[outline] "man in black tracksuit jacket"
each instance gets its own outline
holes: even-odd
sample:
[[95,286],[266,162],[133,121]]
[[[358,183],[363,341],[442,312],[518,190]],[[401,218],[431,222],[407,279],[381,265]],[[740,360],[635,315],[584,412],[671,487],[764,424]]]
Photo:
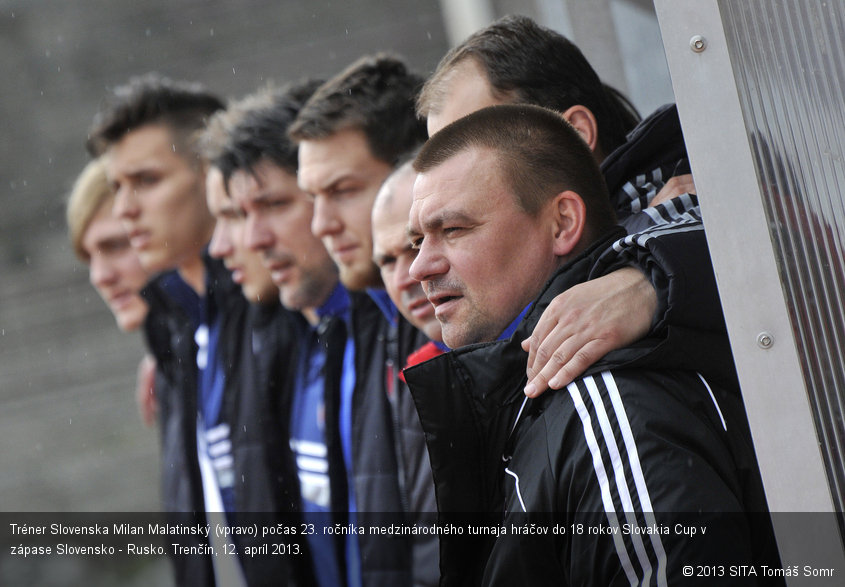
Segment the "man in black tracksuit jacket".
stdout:
[[[609,354],[565,389],[530,401],[523,396],[525,355],[520,346],[554,296],[607,270],[602,253],[625,233],[607,228],[613,212],[601,209],[607,198],[589,154],[575,132],[551,112],[528,106],[500,106],[481,110],[443,129],[429,141],[416,160],[417,180],[410,224],[411,240],[420,250],[410,274],[421,280],[443,326],[444,341],[459,349],[405,371],[426,433],[442,523],[465,527],[464,535],[441,534],[441,585],[542,585],[675,584],[688,576],[683,566],[716,566],[707,583],[757,580],[730,576],[730,565],[779,565],[761,482],[739,391],[727,377],[717,385],[695,371],[696,356],[678,350],[691,348],[690,332],[672,328],[659,329],[649,338]],[[519,238],[523,250],[544,253],[548,261],[508,274],[484,261],[505,242]],[[665,266],[662,249],[679,247],[688,235],[681,231],[667,238],[645,240],[657,266]],[[486,291],[488,305],[478,307],[478,285],[498,276],[504,298]],[[542,197],[538,212],[532,214],[524,194]],[[534,285],[548,266],[555,272],[547,286]],[[505,217],[516,238],[496,228]],[[467,532],[468,525],[488,528],[486,533]],[[518,175],[531,164],[531,175]]]
[[[275,298],[270,304],[249,304],[241,334],[239,359],[231,373],[233,397],[226,397],[226,413],[231,423],[235,479],[236,520],[245,525],[273,528],[279,525],[301,527],[299,484],[294,457],[289,444],[289,425],[294,373],[300,346],[298,335],[306,329],[305,321],[299,313],[288,311]],[[282,556],[272,553],[273,544],[280,542],[279,535],[240,537],[240,559],[248,585],[308,585],[313,583],[313,573],[307,557],[308,544],[303,541],[299,545],[301,556]],[[260,546],[270,544],[265,555],[243,556],[243,547]],[[339,369],[339,361],[332,361],[329,369]]]
[[695,193],[684,193],[655,205],[653,201],[670,178],[691,173],[676,105],[668,104],[661,107],[640,122],[626,136],[626,140],[601,161],[600,168],[605,179],[618,222],[632,235],[655,225],[662,225],[680,222],[702,220],[697,197]]
[[[447,521],[457,513],[505,511],[504,518],[456,515],[462,522],[505,526],[507,532],[534,522],[548,527],[548,535],[503,535],[494,541],[441,538],[445,584],[553,584],[582,585],[630,584],[631,575],[641,582],[649,564],[656,584],[662,572],[672,584],[681,579],[682,565],[778,564],[766,515],[685,516],[692,504],[706,512],[766,512],[766,503],[738,389],[715,386],[685,366],[689,358],[677,354],[679,332],[670,329],[607,355],[563,391],[549,392],[523,405],[525,353],[518,344],[530,333],[548,302],[565,289],[592,277],[599,255],[618,235],[611,234],[555,275],[509,340],[467,346],[405,371],[429,440],[439,505]],[[706,534],[692,538],[674,533],[676,524],[706,526]],[[626,528],[656,526],[669,534],[624,534]],[[654,239],[654,255],[660,257],[662,247],[683,242],[677,237],[674,243]],[[616,526],[618,534],[592,535],[590,529]],[[725,576],[722,580],[734,585],[742,579]],[[574,533],[573,524],[582,524],[582,533]],[[614,506],[605,514],[605,498]],[[565,530],[553,535],[554,526]]]

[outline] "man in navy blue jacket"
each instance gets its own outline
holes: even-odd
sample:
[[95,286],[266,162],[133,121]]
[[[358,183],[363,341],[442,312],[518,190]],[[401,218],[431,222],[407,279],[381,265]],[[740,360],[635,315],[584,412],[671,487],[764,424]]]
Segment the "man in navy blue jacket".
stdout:
[[279,470],[281,487],[294,501],[287,507],[296,512],[304,529],[299,546],[303,551],[293,560],[304,563],[311,578],[305,583],[329,586],[346,584],[347,566],[345,537],[325,531],[347,522],[346,477],[338,424],[341,391],[354,383],[347,365],[353,360],[348,345],[349,295],[339,283],[337,271],[322,243],[310,231],[314,203],[297,186],[297,145],[285,137],[289,125],[318,84],[313,80],[274,89],[266,89],[232,104],[227,112],[209,126],[222,129],[225,135],[212,161],[221,171],[229,191],[234,210],[244,224],[244,243],[261,259],[287,312],[300,318],[293,326],[294,341],[270,368],[278,376],[283,373],[278,404],[278,431],[286,444],[278,449],[290,462]]

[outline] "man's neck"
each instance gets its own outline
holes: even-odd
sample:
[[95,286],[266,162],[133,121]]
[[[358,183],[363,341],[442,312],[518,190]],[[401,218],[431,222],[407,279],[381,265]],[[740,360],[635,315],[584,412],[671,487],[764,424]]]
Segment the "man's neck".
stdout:
[[[205,295],[206,289],[206,282],[205,267],[202,251],[206,248],[204,247],[189,256],[185,262],[179,265],[178,271],[183,280],[201,297]],[[213,218],[209,216],[210,222],[205,229],[205,234],[196,242],[209,243],[214,229],[214,223]]]
[[192,258],[178,267],[178,271],[183,280],[199,295],[202,296],[205,294],[205,269],[201,256],[192,257]]
[[319,322],[319,316],[317,312],[317,308],[305,308],[301,310],[301,313],[306,320],[312,327],[317,325]]
[[321,313],[325,313],[329,310],[325,307],[332,299],[332,298],[341,282],[337,281],[334,281],[326,294],[318,303],[313,306],[299,310],[301,313],[312,327],[320,323]]
[[510,338],[519,326],[522,321],[529,310],[533,302],[529,302],[521,311],[517,316],[504,330],[499,336],[497,340],[506,340]]

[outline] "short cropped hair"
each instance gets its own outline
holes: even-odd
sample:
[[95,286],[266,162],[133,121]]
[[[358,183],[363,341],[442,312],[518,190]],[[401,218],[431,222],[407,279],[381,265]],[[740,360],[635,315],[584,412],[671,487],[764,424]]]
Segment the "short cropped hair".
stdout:
[[362,57],[320,87],[302,109],[288,134],[296,141],[325,139],[344,129],[357,129],[364,133],[372,155],[382,161],[392,165],[403,155],[425,141],[427,135],[424,122],[416,116],[415,107],[416,96],[422,84],[422,78],[411,72],[403,61],[397,57],[381,53]]
[[277,88],[268,87],[229,105],[226,111],[219,112],[211,119],[201,141],[204,153],[210,164],[221,171],[227,184],[233,173],[238,170],[251,170],[264,159],[295,176],[298,165],[298,147],[287,135],[288,129],[303,105],[322,82],[318,80],[303,80]]
[[83,239],[92,221],[104,206],[109,205],[114,197],[108,182],[104,165],[101,159],[94,159],[87,164],[75,181],[67,203],[66,215],[70,239],[75,253],[79,259],[86,263],[90,261],[90,256],[83,246]]
[[589,148],[577,131],[556,112],[532,105],[499,105],[481,109],[455,121],[434,134],[423,147],[414,162],[416,172],[424,173],[444,163],[456,155],[473,148],[493,151],[496,155],[496,165],[503,180],[515,196],[518,204],[528,215],[536,216],[546,202],[559,193],[570,190],[580,195],[587,209],[587,225],[595,236],[615,225],[616,221],[603,178]]
[[92,155],[99,156],[130,132],[147,125],[158,124],[166,127],[171,133],[174,141],[194,155],[198,155],[196,141],[199,131],[204,128],[210,116],[224,107],[223,101],[199,84],[174,81],[154,73],[130,79],[127,84],[114,88],[95,117],[89,133],[87,148]]
[[438,113],[443,106],[444,88],[455,66],[467,59],[473,59],[485,73],[492,88],[494,97],[507,103],[531,104],[562,112],[575,105],[584,105],[596,116],[598,131],[598,144],[604,156],[625,142],[626,135],[639,122],[639,115],[629,101],[616,90],[604,84],[578,47],[561,34],[544,27],[524,16],[506,16],[473,34],[443,57],[435,71],[425,84],[418,98],[417,109],[419,115],[424,118],[431,112]]

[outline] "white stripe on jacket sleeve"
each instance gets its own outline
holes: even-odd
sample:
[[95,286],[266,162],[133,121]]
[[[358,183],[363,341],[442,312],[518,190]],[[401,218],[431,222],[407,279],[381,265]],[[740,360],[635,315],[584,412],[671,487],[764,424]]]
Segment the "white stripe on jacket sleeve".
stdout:
[[[619,527],[619,517],[623,516],[629,523],[638,524],[629,487],[633,486],[640,505],[640,509],[647,525],[656,525],[652,504],[643,473],[636,444],[615,379],[608,370],[599,375],[610,399],[610,405],[606,407],[601,397],[596,378],[591,376],[581,380],[588,393],[583,393],[574,382],[567,387],[582,423],[586,443],[590,451],[601,493],[602,501],[610,527]],[[649,534],[653,555],[649,553],[639,534],[632,534],[631,538],[636,557],[643,571],[642,580],[638,577],[631,561],[631,554],[619,533],[614,533],[614,544],[623,569],[631,585],[651,584],[653,572],[658,586],[667,586],[666,571],[666,555],[659,533]],[[606,449],[614,476],[614,483],[623,511],[618,512],[613,500],[611,483],[602,456],[602,446]],[[607,409],[613,410],[623,443],[618,445]],[[633,483],[629,484],[623,461],[623,450],[627,456]],[[593,407],[599,427],[594,428],[587,402]]]

